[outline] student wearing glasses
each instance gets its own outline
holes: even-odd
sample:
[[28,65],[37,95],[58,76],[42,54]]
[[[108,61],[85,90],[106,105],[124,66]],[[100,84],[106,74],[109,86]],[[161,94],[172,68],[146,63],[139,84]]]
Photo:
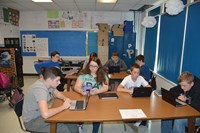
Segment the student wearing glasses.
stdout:
[[[76,84],[75,82],[74,90],[79,93],[83,95],[86,95],[88,92],[89,91],[91,95],[94,95],[108,91],[108,79],[105,72],[104,72],[100,59],[96,57],[93,57],[88,63],[85,68],[82,72],[77,79]],[[94,122],[93,125],[92,133],[97,133],[99,128],[100,124],[99,122]]]

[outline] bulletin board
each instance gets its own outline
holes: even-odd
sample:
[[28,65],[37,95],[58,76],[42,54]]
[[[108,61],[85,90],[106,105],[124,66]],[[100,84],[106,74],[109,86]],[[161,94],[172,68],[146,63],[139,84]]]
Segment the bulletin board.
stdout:
[[[22,42],[22,36],[25,35],[35,35],[37,39],[38,38],[48,38],[48,46],[49,56],[52,51],[57,51],[59,52],[61,56],[85,56],[86,54],[86,31],[20,31],[20,35],[21,41]],[[23,56],[36,56],[36,52],[30,52],[24,51],[22,52]],[[22,44],[22,48],[24,47],[22,43],[20,44]]]

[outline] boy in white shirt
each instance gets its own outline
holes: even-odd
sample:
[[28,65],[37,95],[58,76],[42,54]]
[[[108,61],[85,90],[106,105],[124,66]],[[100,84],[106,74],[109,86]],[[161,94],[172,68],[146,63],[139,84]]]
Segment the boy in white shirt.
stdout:
[[141,76],[140,75],[140,66],[137,64],[133,64],[131,67],[131,72],[130,72],[131,74],[125,77],[118,87],[117,90],[119,92],[126,92],[132,94],[134,90],[135,87],[139,87],[142,86],[147,87],[151,87],[145,79]]

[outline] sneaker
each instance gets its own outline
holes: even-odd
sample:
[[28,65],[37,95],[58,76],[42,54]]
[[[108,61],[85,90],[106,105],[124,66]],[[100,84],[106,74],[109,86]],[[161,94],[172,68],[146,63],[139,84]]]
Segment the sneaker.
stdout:
[[147,125],[147,121],[142,121],[139,126],[146,126]]
[[142,121],[136,121],[133,125],[133,126],[138,127],[139,127]]

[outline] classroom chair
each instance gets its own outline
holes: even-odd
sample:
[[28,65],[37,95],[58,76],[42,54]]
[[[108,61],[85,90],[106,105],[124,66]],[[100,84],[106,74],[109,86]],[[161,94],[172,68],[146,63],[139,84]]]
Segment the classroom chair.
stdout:
[[24,125],[23,127],[23,122],[21,116],[22,116],[23,104],[24,100],[22,100],[16,104],[13,108],[16,114],[21,128],[24,132],[37,133],[42,133],[40,132],[36,132],[25,129]]

